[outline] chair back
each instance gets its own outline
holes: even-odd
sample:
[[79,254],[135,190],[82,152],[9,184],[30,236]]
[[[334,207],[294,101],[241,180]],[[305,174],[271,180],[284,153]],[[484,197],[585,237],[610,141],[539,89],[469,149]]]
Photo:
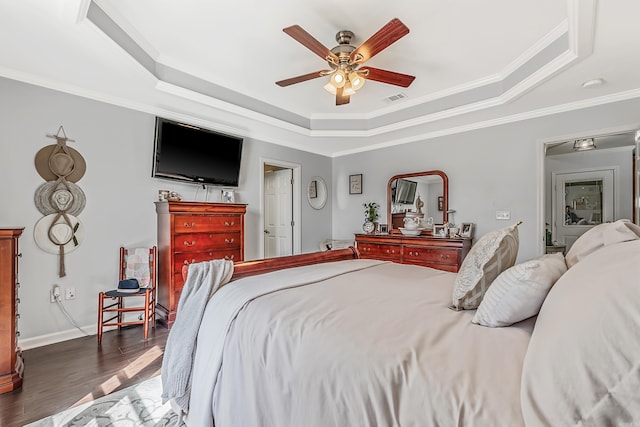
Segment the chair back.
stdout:
[[149,287],[155,290],[156,284],[156,264],[157,248],[154,246],[150,248],[120,248],[120,263],[119,280],[134,278],[138,280],[141,287]]

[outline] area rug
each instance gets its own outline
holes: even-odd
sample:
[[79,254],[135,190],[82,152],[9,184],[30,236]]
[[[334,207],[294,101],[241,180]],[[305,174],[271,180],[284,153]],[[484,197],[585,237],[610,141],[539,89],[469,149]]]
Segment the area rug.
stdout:
[[184,423],[177,426],[178,416],[171,408],[169,403],[162,404],[161,393],[162,389],[161,378],[158,376],[141,383],[110,394],[27,425],[26,427],[73,427],[77,426],[100,427],[134,427],[143,426],[166,427],[184,427]]

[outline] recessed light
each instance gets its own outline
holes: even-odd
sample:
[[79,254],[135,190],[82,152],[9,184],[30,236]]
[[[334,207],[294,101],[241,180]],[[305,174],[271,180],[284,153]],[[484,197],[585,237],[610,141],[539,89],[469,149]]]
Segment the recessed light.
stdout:
[[583,82],[582,85],[583,88],[587,88],[599,86],[603,84],[604,84],[604,80],[601,78],[595,78],[597,79],[593,79]]

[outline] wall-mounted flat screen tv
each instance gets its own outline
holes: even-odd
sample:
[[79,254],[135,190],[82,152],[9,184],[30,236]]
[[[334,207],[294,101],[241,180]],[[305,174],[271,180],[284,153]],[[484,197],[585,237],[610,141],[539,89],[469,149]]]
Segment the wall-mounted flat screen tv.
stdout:
[[224,134],[210,130],[157,117],[156,121],[154,157],[152,173],[153,177],[197,184],[234,187],[238,186],[242,153],[243,139],[239,137]]
[[408,180],[401,178],[395,180],[392,184],[392,198],[394,203],[399,204],[413,204],[414,202],[417,186],[417,182]]

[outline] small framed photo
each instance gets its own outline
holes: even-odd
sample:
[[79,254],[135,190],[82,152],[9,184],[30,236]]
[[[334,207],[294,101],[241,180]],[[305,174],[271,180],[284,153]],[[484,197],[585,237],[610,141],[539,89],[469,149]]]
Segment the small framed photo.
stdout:
[[349,175],[349,194],[362,194],[362,174],[357,174],[353,175]]
[[464,238],[470,238],[473,236],[473,232],[474,224],[472,223],[462,223],[460,229],[460,236]]
[[379,233],[388,233],[388,224],[379,224],[379,225],[378,229]]
[[437,207],[438,211],[443,211],[444,197],[442,196],[438,196],[437,199]]
[[436,237],[447,237],[446,234],[445,225],[434,225],[433,230],[433,236]]
[[317,182],[316,180],[312,180],[309,184],[308,193],[309,198],[312,199],[317,198]]
[[222,192],[222,196],[221,198],[224,203],[235,203],[235,198],[234,191],[232,190],[221,190]]

